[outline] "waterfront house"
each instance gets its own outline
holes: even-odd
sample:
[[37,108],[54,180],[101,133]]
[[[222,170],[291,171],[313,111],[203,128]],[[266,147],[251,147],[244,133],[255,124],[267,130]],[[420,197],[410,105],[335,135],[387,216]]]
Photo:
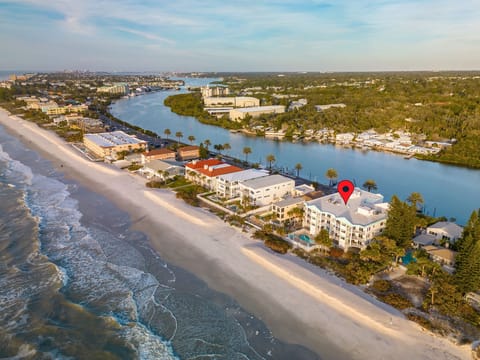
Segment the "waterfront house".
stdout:
[[463,231],[463,227],[460,226],[453,222],[447,222],[441,221],[443,222],[438,222],[430,226],[426,229],[427,234],[434,235],[437,241],[444,240],[450,242],[448,243],[453,243],[462,236]]
[[284,197],[293,193],[295,184],[294,180],[284,176],[278,175],[271,175],[255,179],[245,181],[239,184],[239,188],[242,198],[242,203],[249,202],[251,205],[262,206],[268,205],[281,199]]
[[155,149],[141,154],[142,160],[142,164],[144,164],[153,160],[175,160],[176,154],[175,152],[169,149],[165,148],[160,148],[162,149]]
[[449,272],[454,272],[455,260],[457,252],[449,249],[437,246],[431,245],[423,248],[428,254],[431,259],[441,265]]
[[412,242],[416,248],[423,248],[426,246],[432,245],[436,243],[436,238],[435,236],[430,234],[422,233],[413,238]]
[[216,186],[216,178],[222,175],[242,171],[242,169],[223,162],[219,160],[215,159],[210,159],[206,160],[202,160],[198,161],[195,160],[190,163],[185,165],[185,177],[189,180],[195,183],[205,187],[211,190],[215,190]]
[[183,176],[185,172],[185,167],[170,163],[166,161],[158,160],[154,159],[147,162],[143,167],[142,172],[150,179],[157,177],[163,180],[179,175]]
[[356,136],[352,133],[340,133],[335,136],[335,139],[336,143],[343,144],[350,144],[354,138]]
[[374,237],[382,233],[385,228],[388,210],[388,203],[383,202],[383,195],[379,194],[375,194],[356,188],[355,188],[346,205],[338,193],[331,194],[305,203],[304,226],[309,232],[312,237],[316,236],[322,229],[326,229],[335,245],[343,249],[354,247],[362,249],[366,247]]

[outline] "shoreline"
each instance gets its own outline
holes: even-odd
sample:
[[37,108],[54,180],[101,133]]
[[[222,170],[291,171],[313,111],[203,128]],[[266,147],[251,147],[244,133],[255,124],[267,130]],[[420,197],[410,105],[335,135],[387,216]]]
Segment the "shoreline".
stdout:
[[[63,165],[60,170],[67,176],[74,178],[94,191],[101,193],[130,214],[135,227],[148,235],[153,248],[166,260],[193,273],[206,282],[212,288],[232,296],[244,308],[265,322],[276,337],[289,343],[297,343],[312,349],[325,359],[403,359],[406,355],[416,359],[466,359],[470,351],[469,345],[457,346],[445,339],[421,330],[419,326],[403,318],[400,312],[375,300],[355,287],[344,283],[339,279],[292,256],[278,256],[264,249],[259,242],[224,223],[214,215],[200,208],[194,208],[177,199],[171,191],[147,189],[143,179],[102,163],[92,163],[53,133],[40,128],[35,124],[6,113],[0,109],[0,122],[8,131],[35,148],[58,166]],[[176,235],[161,241],[155,236],[159,229],[167,227]]]

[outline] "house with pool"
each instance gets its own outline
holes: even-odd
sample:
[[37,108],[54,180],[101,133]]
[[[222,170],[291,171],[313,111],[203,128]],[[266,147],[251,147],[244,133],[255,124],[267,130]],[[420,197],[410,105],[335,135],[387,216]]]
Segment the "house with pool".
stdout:
[[383,195],[371,193],[357,188],[356,187],[346,205],[338,193],[331,194],[317,199],[305,202],[303,224],[312,239],[323,229],[327,230],[335,246],[346,250],[351,247],[363,249],[367,246],[374,237],[382,233],[385,227],[389,206],[384,200]]

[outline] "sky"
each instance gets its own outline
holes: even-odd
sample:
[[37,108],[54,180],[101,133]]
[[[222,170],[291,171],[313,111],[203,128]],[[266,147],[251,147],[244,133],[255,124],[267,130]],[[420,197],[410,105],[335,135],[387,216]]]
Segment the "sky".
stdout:
[[361,71],[419,70],[480,70],[480,0],[341,0],[337,1],[305,0],[103,0],[0,0],[0,70],[16,70],[25,69],[41,71],[70,70],[115,71]]

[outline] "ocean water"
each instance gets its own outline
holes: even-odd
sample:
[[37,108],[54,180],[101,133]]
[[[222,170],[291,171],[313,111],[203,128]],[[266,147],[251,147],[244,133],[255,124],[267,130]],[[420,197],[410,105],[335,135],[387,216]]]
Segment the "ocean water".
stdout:
[[300,346],[286,344],[273,337],[270,331],[261,321],[245,311],[232,299],[211,289],[193,275],[164,261],[149,246],[148,239],[143,233],[132,230],[129,216],[102,197],[63,175],[37,153],[27,148],[16,138],[8,134],[0,126],[0,358],[17,359],[278,359],[319,359],[318,355]]

